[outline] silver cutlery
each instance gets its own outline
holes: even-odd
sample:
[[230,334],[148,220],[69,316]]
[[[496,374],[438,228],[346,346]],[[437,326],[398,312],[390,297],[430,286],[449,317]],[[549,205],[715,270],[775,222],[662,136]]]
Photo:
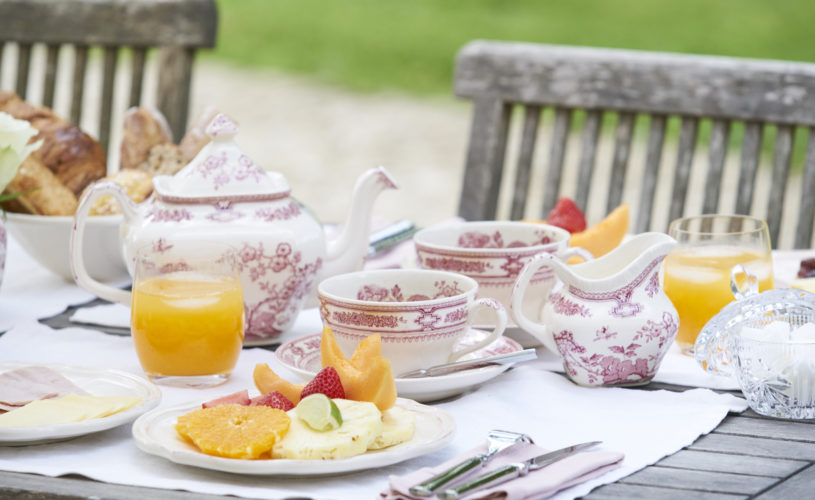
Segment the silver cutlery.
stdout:
[[465,483],[453,488],[446,489],[437,495],[440,500],[454,500],[465,494],[481,489],[503,483],[517,477],[523,476],[532,471],[542,468],[581,451],[599,445],[601,440],[574,445],[540,455],[522,462],[512,463],[475,478]]
[[382,229],[371,234],[369,238],[369,246],[368,257],[385,250],[413,236],[419,229],[409,220],[401,220],[389,225]]
[[535,349],[525,349],[525,350],[508,353],[477,359],[454,362],[421,369],[413,370],[399,374],[395,378],[414,378],[440,376],[459,371],[498,364],[507,364],[536,359],[537,355]]
[[497,453],[518,443],[522,442],[533,443],[532,439],[525,434],[508,431],[498,430],[491,430],[488,436],[488,449],[487,453],[477,455],[464,461],[441,473],[436,475],[421,483],[414,486],[409,489],[410,494],[421,497],[425,497],[433,495],[434,491],[453,480],[485,464]]

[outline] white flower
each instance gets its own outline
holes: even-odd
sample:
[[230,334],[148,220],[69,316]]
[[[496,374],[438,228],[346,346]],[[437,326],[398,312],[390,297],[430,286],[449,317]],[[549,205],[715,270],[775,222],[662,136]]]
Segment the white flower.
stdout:
[[26,121],[16,119],[4,112],[0,112],[0,193],[15,175],[20,165],[30,153],[40,147],[42,140],[32,144],[28,144],[29,140],[39,132]]

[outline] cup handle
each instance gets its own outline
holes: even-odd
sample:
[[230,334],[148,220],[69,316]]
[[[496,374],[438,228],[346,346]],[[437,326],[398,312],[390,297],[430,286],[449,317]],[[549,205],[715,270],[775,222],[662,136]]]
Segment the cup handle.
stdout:
[[118,185],[112,182],[107,181],[98,183],[90,187],[80,202],[74,216],[74,224],[72,229],[70,245],[71,268],[74,279],[81,287],[103,299],[129,306],[131,302],[131,292],[106,285],[92,278],[88,273],[85,267],[83,255],[84,245],[84,234],[86,221],[89,216],[89,210],[95,200],[101,196],[108,194],[113,196],[121,206],[126,221],[136,213],[132,202]]
[[467,354],[487,346],[502,336],[507,324],[507,316],[506,311],[502,305],[496,300],[491,298],[481,298],[474,301],[468,308],[468,314],[470,318],[475,314],[475,310],[482,307],[486,307],[494,310],[497,317],[496,325],[492,332],[486,338],[474,345],[470,346],[454,351],[448,359],[449,363],[457,360]]

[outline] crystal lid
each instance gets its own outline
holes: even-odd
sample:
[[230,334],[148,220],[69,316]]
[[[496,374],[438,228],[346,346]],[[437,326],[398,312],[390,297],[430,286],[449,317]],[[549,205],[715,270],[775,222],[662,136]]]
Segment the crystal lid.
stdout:
[[234,138],[238,131],[238,125],[225,114],[218,114],[205,129],[212,140],[193,158],[189,164],[173,176],[158,176],[154,178],[154,185],[157,197],[163,201],[181,203],[206,203],[225,200],[232,201],[259,201],[289,197],[290,185],[280,173],[267,172],[254,163],[234,142]]
[[[708,321],[698,336],[694,349],[695,359],[706,371],[723,374],[731,373],[732,359],[732,335],[738,335],[745,328],[761,330],[774,323],[785,322],[792,328],[815,322],[815,294],[803,290],[791,289],[777,289],[742,296],[735,301],[730,303]],[[767,341],[776,341],[777,339],[768,334]]]

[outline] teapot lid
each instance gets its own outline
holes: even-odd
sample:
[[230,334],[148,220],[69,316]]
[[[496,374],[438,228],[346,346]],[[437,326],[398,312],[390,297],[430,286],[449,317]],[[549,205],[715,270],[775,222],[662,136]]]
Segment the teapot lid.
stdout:
[[289,197],[291,187],[280,173],[265,171],[257,165],[237,146],[233,140],[238,131],[238,124],[221,112],[206,126],[206,133],[212,139],[185,167],[173,176],[158,176],[153,179],[156,195],[160,200],[173,203],[210,203],[220,201],[265,201]]

